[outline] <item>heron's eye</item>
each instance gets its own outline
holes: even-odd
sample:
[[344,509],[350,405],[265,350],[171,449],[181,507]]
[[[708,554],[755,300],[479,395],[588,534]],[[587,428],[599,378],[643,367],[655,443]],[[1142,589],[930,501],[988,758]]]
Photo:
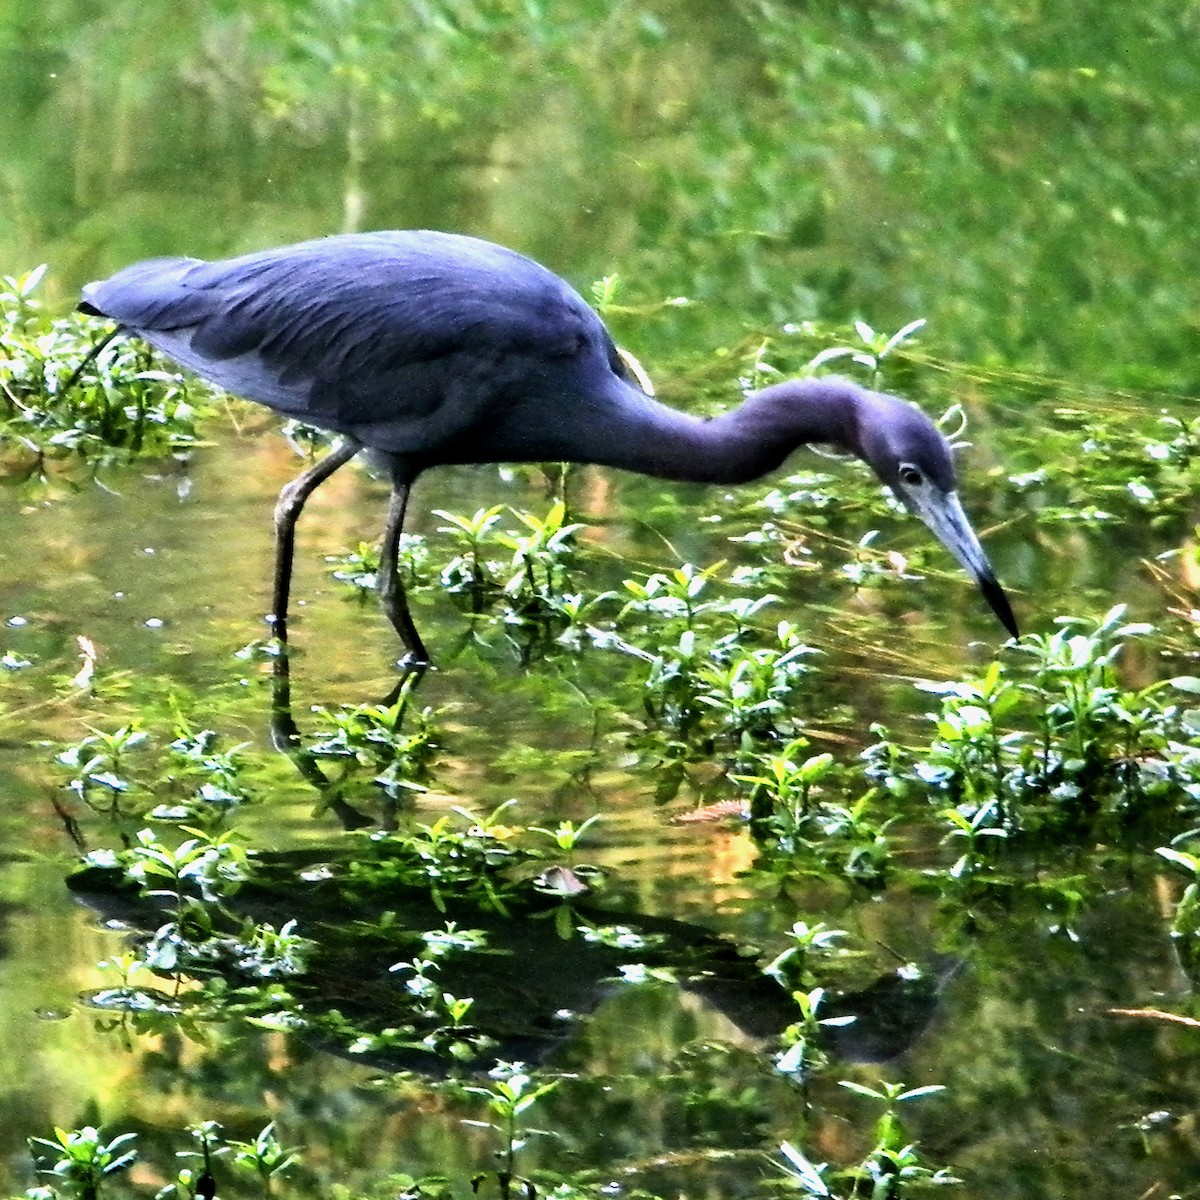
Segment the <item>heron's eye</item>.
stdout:
[[924,482],[924,478],[920,470],[914,465],[908,463],[904,463],[899,466],[898,477],[900,482],[908,486],[914,487],[919,486]]

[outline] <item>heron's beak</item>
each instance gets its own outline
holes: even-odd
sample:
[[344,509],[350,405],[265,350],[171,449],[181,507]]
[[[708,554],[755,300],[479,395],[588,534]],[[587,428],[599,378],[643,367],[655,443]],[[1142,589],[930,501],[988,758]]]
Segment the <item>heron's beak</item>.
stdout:
[[930,529],[938,539],[972,576],[982,594],[1006,630],[1015,638],[1020,636],[1016,620],[1006,593],[997,578],[955,492],[940,492],[931,486],[921,490],[900,489],[901,498]]

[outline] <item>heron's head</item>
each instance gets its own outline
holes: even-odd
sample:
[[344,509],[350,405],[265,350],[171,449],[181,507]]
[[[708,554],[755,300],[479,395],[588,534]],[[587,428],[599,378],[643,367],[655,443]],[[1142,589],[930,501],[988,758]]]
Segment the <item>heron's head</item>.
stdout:
[[1009,602],[962,507],[958,494],[951,447],[945,436],[927,416],[909,402],[886,394],[868,393],[860,403],[858,433],[862,457],[908,509],[918,516],[970,574],[998,618],[1012,636],[1019,636],[1017,625]]

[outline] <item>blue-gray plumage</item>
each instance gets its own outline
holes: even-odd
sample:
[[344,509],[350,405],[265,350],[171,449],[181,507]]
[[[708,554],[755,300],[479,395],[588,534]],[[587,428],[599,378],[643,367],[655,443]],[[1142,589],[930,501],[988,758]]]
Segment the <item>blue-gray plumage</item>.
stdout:
[[284,639],[295,521],[311,490],[361,450],[388,470],[393,488],[379,572],[380,599],[415,664],[429,661],[396,576],[396,554],[410,485],[423,470],[440,464],[568,460],[621,468],[670,479],[720,483],[744,483],[778,467],[797,446],[818,442],[840,446],[864,460],[967,568],[1007,631],[1018,635],[1012,610],[958,501],[950,447],[935,425],[909,402],[837,378],[795,379],[752,393],[740,407],[707,421],[664,405],[644,392],[598,316],[566,282],[523,255],[478,239],[429,230],[333,236],[217,262],[171,257],[140,262],[83,289],[82,311],[107,317],[213,384],[343,436],[335,450],[283,490],[276,508],[277,553],[274,604],[275,629]]

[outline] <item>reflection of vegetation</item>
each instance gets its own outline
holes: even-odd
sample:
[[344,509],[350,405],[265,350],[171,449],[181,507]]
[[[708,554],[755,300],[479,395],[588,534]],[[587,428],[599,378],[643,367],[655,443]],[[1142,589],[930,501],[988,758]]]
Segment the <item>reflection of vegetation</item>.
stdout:
[[[1077,7],[1057,0],[1031,15],[1016,5],[964,10],[950,0],[902,0],[881,13],[836,8],[814,14],[774,0],[542,5],[307,1],[204,10],[181,8],[164,17],[169,36],[140,37],[137,6],[108,4],[80,29],[71,10],[48,10],[25,60],[13,57],[11,121],[2,144],[24,179],[17,219],[32,231],[90,216],[90,238],[123,261],[172,239],[154,205],[165,182],[182,175],[193,213],[255,193],[255,242],[283,241],[298,231],[295,196],[275,180],[293,175],[322,228],[396,222],[466,228],[520,244],[565,269],[620,270],[646,296],[685,293],[700,303],[667,311],[666,320],[709,341],[728,336],[733,307],[757,323],[921,312],[961,357],[1079,366],[1111,382],[1174,386],[1195,376],[1185,314],[1196,299],[1194,271],[1173,249],[1196,223],[1196,196],[1179,164],[1197,135],[1185,98],[1199,87],[1188,15],[1161,1],[1140,7],[1134,19],[1102,9],[1079,21]],[[224,249],[245,223],[196,221],[206,250]],[[200,180],[190,175],[196,154],[205,154]]]
[[[751,1192],[766,1149],[787,1141],[784,1187],[802,1194],[905,1195],[947,1159],[981,1196],[1194,1191],[1196,1070],[1166,1032],[1116,1036],[1100,1015],[1115,1001],[1194,1013],[1197,952],[1196,489],[1197,419],[1168,395],[1196,392],[1197,226],[1194,15],[1158,0],[1134,10],[1065,4],[969,6],[938,0],[820,8],[765,0],[539,4],[314,0],[146,9],[120,0],[86,10],[50,5],[12,17],[0,154],[8,203],[0,244],[14,273],[49,256],[55,271],[5,279],[0,364],[4,474],[69,479],[103,463],[190,447],[200,396],[129,343],[114,343],[70,394],[61,388],[93,337],[70,318],[49,320],[83,278],[154,252],[223,253],[347,225],[453,226],[521,246],[581,282],[609,274],[596,293],[615,329],[652,365],[675,362],[703,406],[816,361],[944,407],[958,395],[970,414],[972,511],[991,511],[1001,574],[1025,589],[1031,634],[1015,648],[961,665],[974,624],[936,554],[894,538],[876,485],[832,466],[727,496],[618,481],[625,513],[570,478],[562,506],[462,489],[402,557],[409,584],[447,621],[429,708],[323,704],[303,747],[327,774],[329,810],[346,796],[396,831],[354,838],[351,899],[326,915],[358,939],[333,976],[339,1003],[355,950],[384,940],[388,889],[417,884],[429,902],[389,976],[411,1004],[378,1028],[329,1015],[319,1034],[367,1058],[415,1042],[455,1070],[482,1046],[483,988],[455,980],[456,959],[488,963],[496,944],[457,911],[465,897],[521,914],[529,877],[548,865],[544,942],[574,926],[576,837],[599,808],[611,891],[644,889],[653,905],[692,907],[781,965],[787,1036],[736,1049],[665,986],[568,1062],[559,1087],[538,1097],[537,1120],[606,1174],[547,1170],[536,1143],[522,1149],[521,1177],[566,1197],[621,1185],[653,1194]],[[298,978],[332,940],[287,904],[235,919],[282,808],[300,790],[255,739],[262,715],[257,663],[189,655],[186,633],[157,660],[121,642],[93,594],[49,590],[45,576],[100,578],[112,512],[87,508],[87,528],[55,541],[29,524],[5,531],[15,614],[0,661],[15,790],[4,819],[18,831],[0,913],[5,954],[33,945],[74,988],[78,931],[48,933],[22,879],[44,865],[38,799],[56,753],[59,815],[81,844],[112,843],[162,909],[135,953],[106,955],[118,985],[88,994],[99,1024],[135,1047],[147,1114],[28,1117],[31,1129],[78,1123],[80,1174],[52,1180],[73,1195],[116,1129],[138,1128],[142,1160],[172,1179],[170,1125],[181,1106],[256,1116],[234,1139],[253,1147],[263,1095],[285,1097],[288,1139],[319,1147],[288,1187],[321,1195],[408,1120],[415,1157],[462,1178],[390,1180],[387,1194],[463,1195],[492,1147],[472,1145],[437,1085],[413,1076],[371,1081],[389,1099],[375,1128],[360,1074],[343,1084],[325,1067],[308,1095],[302,1050],[223,1037],[213,1020],[292,1030]],[[951,1091],[913,1108],[921,1155],[890,1121],[904,1090],[863,1069],[872,1112],[847,1116],[833,1094],[849,970],[882,943],[910,956],[929,939],[962,954],[970,974],[928,1056]],[[171,1200],[212,1193],[205,1176],[232,1143],[210,1128]],[[365,590],[378,563],[351,531],[335,571]],[[242,973],[234,985],[181,973],[200,945]],[[715,825],[665,833],[659,823],[697,801]],[[82,672],[64,678],[78,627],[97,637]],[[76,1021],[57,1023],[73,1066],[91,1055]],[[602,923],[586,936],[621,949],[645,933]],[[921,344],[874,333],[912,320],[929,318]],[[850,930],[853,952],[822,955],[830,924]],[[18,503],[51,512],[55,491],[24,489]],[[151,965],[172,976],[178,995],[143,984]],[[573,522],[597,515],[599,537],[577,540]],[[657,962],[637,961],[627,977],[660,978]],[[62,1138],[38,1151],[49,1168],[63,1155]],[[535,1071],[521,1095],[559,1078]],[[12,1014],[43,1005],[21,993]]]

